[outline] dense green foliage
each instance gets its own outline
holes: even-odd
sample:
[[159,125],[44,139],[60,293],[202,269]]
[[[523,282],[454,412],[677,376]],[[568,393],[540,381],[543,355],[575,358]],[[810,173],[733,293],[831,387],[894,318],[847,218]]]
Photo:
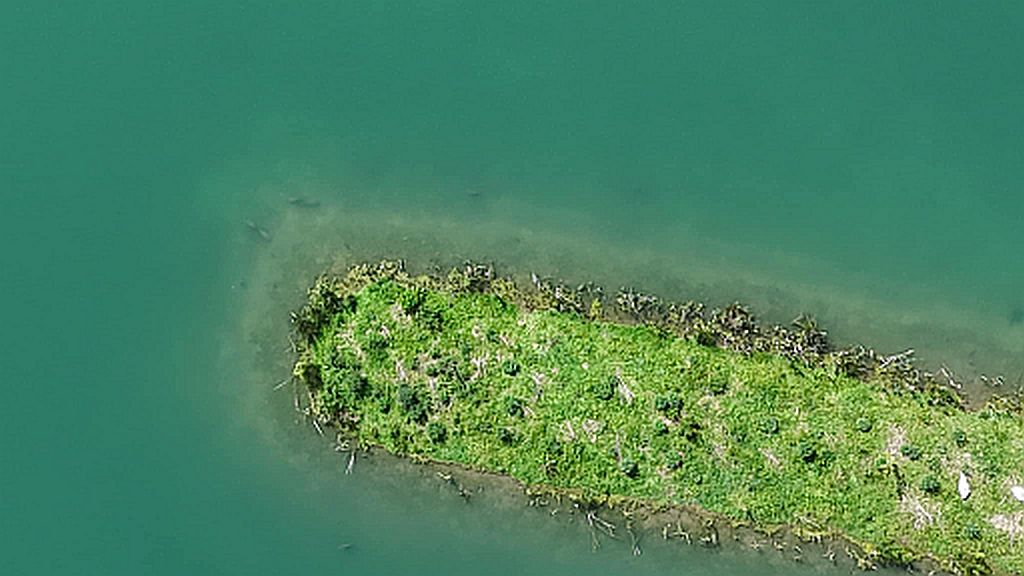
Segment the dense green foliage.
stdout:
[[[805,534],[842,535],[876,559],[899,563],[930,555],[950,570],[963,573],[1014,573],[1024,570],[1024,543],[1014,537],[1024,521],[1024,504],[1012,498],[1009,487],[1024,481],[1024,423],[1016,410],[991,408],[971,413],[920,391],[898,391],[880,380],[855,378],[828,362],[813,366],[765,352],[737,353],[651,325],[616,323],[576,313],[528,306],[529,298],[505,280],[479,287],[470,282],[369,273],[365,268],[343,280],[320,280],[296,323],[303,340],[294,373],[308,385],[315,415],[347,430],[364,444],[379,445],[390,451],[507,474],[529,485],[570,491],[596,501],[635,500],[654,505],[692,504],[736,522],[763,528],[786,524]],[[969,477],[973,493],[963,501],[956,488],[961,471]]]

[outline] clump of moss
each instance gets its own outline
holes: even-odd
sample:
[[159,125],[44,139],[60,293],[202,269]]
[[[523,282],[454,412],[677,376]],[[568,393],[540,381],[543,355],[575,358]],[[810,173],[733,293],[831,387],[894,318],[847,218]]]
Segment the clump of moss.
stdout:
[[615,396],[617,388],[617,382],[614,376],[592,382],[589,388],[590,393],[599,400],[605,401],[609,401]]
[[518,375],[521,369],[519,363],[511,359],[507,359],[502,362],[502,372],[509,376],[514,376]]
[[900,451],[902,455],[912,461],[917,461],[922,457],[922,453],[921,449],[914,445],[909,444],[905,444],[900,447]]
[[630,478],[636,478],[639,474],[639,464],[634,460],[628,457],[621,460],[619,467],[620,471],[626,476]]
[[715,395],[719,395],[723,394],[727,391],[729,386],[728,381],[722,378],[711,379],[707,384],[707,389],[710,394]]
[[953,439],[956,446],[962,448],[966,446],[967,442],[967,438],[966,433],[962,430],[955,430],[953,433]]
[[518,418],[524,416],[524,406],[521,399],[514,397],[510,397],[505,400],[506,412],[509,416]]
[[418,391],[406,384],[399,385],[397,393],[397,401],[403,413],[412,421],[421,423],[426,420],[428,413],[428,407],[426,402]]
[[447,430],[444,424],[437,422],[430,422],[427,427],[427,436],[433,444],[443,444],[447,438]]
[[510,427],[500,427],[497,433],[497,436],[500,443],[507,446],[511,446],[517,443],[518,437],[514,429]]
[[814,442],[805,439],[800,441],[798,445],[798,454],[801,461],[808,464],[813,463],[818,460],[819,456],[818,449]]
[[774,416],[767,416],[761,420],[760,427],[761,431],[765,434],[772,435],[777,434],[780,430],[780,424],[778,419]]
[[656,397],[655,402],[656,409],[663,414],[671,418],[676,418],[682,408],[683,400],[679,396],[671,394],[661,394]]

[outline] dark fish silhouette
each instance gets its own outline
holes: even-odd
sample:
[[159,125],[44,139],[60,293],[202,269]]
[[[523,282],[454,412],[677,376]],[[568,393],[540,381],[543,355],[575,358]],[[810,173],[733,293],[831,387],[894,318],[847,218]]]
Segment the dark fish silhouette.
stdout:
[[245,221],[246,226],[258,236],[262,240],[268,242],[271,240],[271,236],[269,232],[264,228],[257,224],[251,220]]
[[305,208],[314,208],[319,207],[321,203],[319,199],[300,196],[296,196],[288,198],[288,203],[294,206]]
[[1011,326],[1016,326],[1024,324],[1024,307],[1015,307],[1010,313],[1008,319]]

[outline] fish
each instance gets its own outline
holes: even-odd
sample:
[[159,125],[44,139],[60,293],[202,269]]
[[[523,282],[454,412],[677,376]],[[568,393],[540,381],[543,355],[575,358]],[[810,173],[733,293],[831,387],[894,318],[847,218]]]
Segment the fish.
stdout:
[[1019,326],[1024,324],[1024,307],[1016,307],[1012,309],[1008,317],[1009,324],[1012,326]]
[[959,475],[958,486],[958,490],[961,500],[966,500],[970,497],[971,493],[971,489],[968,478],[962,471]]
[[314,208],[319,207],[321,203],[319,199],[301,196],[293,196],[288,199],[289,204],[302,208]]
[[269,242],[271,239],[271,235],[267,230],[251,220],[246,220],[245,222],[246,226],[256,234],[262,241]]

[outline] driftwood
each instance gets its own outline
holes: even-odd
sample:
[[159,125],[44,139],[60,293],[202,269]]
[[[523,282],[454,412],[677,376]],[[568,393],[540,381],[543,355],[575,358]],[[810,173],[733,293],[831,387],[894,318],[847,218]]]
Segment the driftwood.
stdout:
[[352,449],[350,452],[350,456],[345,471],[345,475],[351,474],[355,464],[356,458],[356,450]]

